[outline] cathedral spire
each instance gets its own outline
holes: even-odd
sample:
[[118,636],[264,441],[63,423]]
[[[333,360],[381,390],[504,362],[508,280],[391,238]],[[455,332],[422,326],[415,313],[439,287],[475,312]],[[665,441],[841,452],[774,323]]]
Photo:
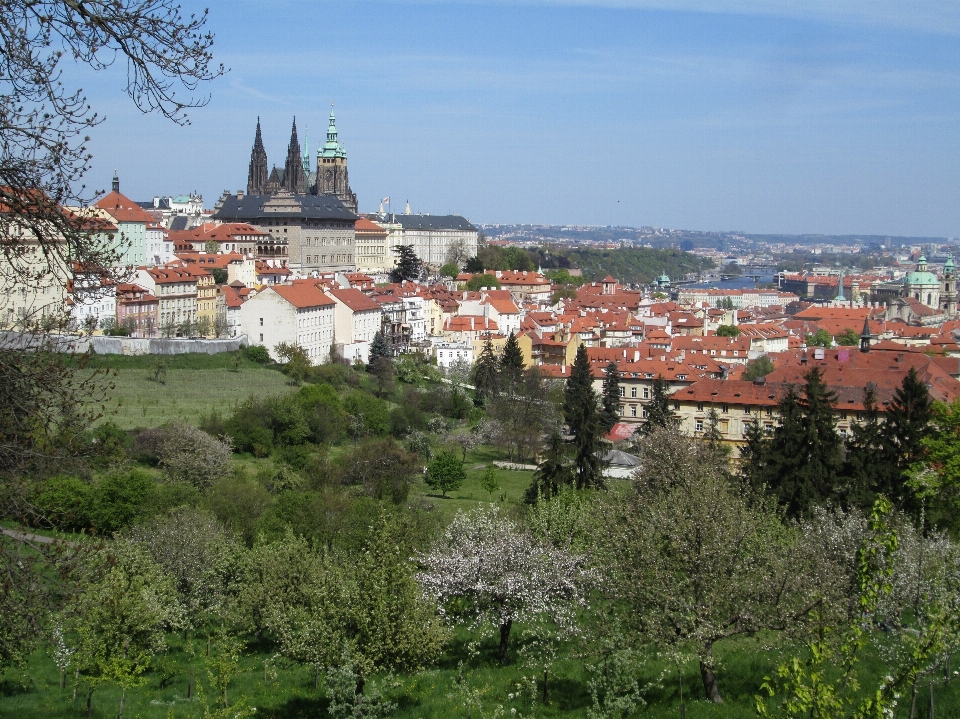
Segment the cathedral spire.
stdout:
[[303,145],[302,162],[305,175],[310,175],[310,160],[308,142],[308,136],[305,127],[305,137]]
[[296,120],[294,116],[290,141],[288,147],[288,152],[284,170],[283,183],[283,188],[293,193],[302,194],[306,192],[306,180],[303,168],[302,160],[300,154],[300,145],[297,136]]
[[258,116],[254,144],[252,149],[250,162],[248,172],[247,195],[260,195],[265,194],[268,179],[267,170],[267,156],[264,148],[261,131],[260,119]]

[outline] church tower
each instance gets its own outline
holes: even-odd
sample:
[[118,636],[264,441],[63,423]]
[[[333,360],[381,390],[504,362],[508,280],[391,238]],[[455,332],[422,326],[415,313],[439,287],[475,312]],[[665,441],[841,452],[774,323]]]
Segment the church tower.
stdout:
[[955,270],[952,255],[950,255],[944,266],[944,271],[942,281],[941,296],[941,312],[951,318],[957,317],[957,291]]
[[294,118],[283,178],[283,189],[296,194],[304,194],[306,191],[306,180],[300,155],[300,145],[297,136],[297,132],[296,123]]
[[248,195],[261,195],[266,194],[266,185],[268,180],[267,167],[267,158],[262,139],[260,121],[258,116],[255,140],[252,150],[248,173],[247,192]]
[[331,106],[326,144],[318,151],[317,164],[317,177],[316,190],[318,195],[329,194],[335,195],[351,212],[357,212],[358,207],[356,194],[352,192],[349,184],[347,164],[347,155],[345,149],[339,144],[334,112]]

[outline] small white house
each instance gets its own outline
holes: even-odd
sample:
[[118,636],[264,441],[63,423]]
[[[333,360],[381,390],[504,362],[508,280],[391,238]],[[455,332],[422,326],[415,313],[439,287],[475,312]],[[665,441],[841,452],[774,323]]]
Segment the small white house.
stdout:
[[328,294],[336,304],[335,315],[335,335],[337,348],[343,358],[350,361],[359,361],[367,362],[369,357],[369,345],[376,333],[381,330],[383,313],[381,305],[355,288],[328,290]]
[[243,303],[240,308],[242,330],[252,344],[263,344],[274,359],[279,359],[274,348],[280,343],[295,344],[303,349],[313,364],[320,364],[329,360],[330,349],[334,342],[335,314],[336,303],[310,280],[301,280],[289,285],[271,285]]
[[433,351],[436,358],[438,367],[447,369],[457,362],[465,362],[468,364],[473,364],[473,348],[471,343],[461,343],[441,342],[433,345]]

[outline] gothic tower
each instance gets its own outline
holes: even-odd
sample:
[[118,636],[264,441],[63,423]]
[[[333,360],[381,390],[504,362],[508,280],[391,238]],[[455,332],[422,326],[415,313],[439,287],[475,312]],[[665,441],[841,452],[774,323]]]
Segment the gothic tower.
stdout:
[[297,136],[296,122],[294,118],[288,152],[284,170],[283,181],[283,189],[296,194],[304,194],[306,191],[306,180],[300,155],[300,145]]
[[350,211],[357,212],[357,198],[349,186],[346,151],[339,143],[333,107],[331,107],[326,144],[318,151],[317,164],[317,179],[316,190],[318,195],[327,194],[335,195]]
[[262,139],[260,122],[258,116],[255,140],[252,150],[248,173],[247,192],[248,195],[260,195],[265,194],[266,183],[268,179],[267,168],[267,158]]

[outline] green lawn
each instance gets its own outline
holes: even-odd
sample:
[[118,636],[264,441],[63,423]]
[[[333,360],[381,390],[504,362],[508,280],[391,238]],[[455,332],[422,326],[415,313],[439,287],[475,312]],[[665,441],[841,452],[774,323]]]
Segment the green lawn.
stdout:
[[168,367],[164,384],[152,380],[153,370],[137,368],[120,368],[112,379],[115,386],[112,401],[107,404],[105,419],[111,419],[124,429],[159,426],[174,419],[196,424],[202,416],[216,410],[227,415],[237,403],[255,394],[262,396],[287,392],[291,389],[286,376],[277,371],[253,365],[234,372],[226,368],[200,369],[181,369]]

